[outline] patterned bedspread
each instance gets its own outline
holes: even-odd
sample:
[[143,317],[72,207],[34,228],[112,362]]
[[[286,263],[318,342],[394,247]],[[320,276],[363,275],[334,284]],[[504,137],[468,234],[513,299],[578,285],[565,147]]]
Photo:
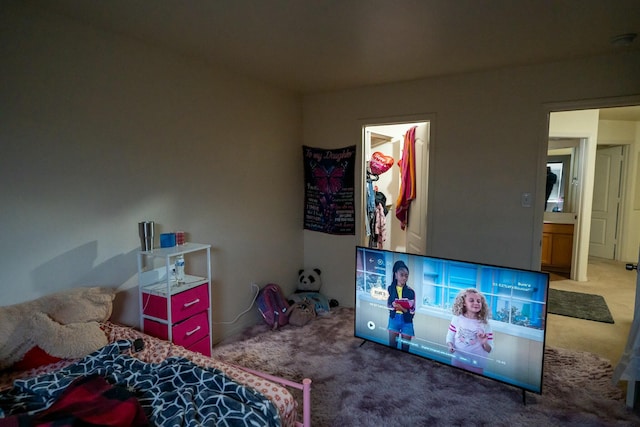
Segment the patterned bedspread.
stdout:
[[136,396],[151,423],[160,426],[190,426],[213,425],[254,426],[280,426],[280,418],[277,409],[270,400],[254,389],[238,383],[217,369],[199,366],[183,357],[170,357],[158,363],[147,363],[129,355],[131,340],[119,340],[76,362],[57,371],[15,381],[13,388],[0,394],[0,416],[8,416],[27,411],[36,412],[46,410],[61,396],[66,388],[79,378],[95,375],[105,378],[111,384],[126,388]]
[[296,425],[298,403],[292,394],[285,387],[250,373],[236,366],[226,363],[220,359],[208,357],[198,353],[190,351],[181,346],[150,336],[130,327],[115,324],[111,322],[106,322],[103,326],[110,342],[114,342],[123,339],[129,340],[142,339],[144,343],[143,350],[137,353],[130,353],[133,357],[149,363],[159,363],[163,360],[170,357],[182,357],[202,367],[219,369],[235,381],[255,389],[266,396],[275,404],[278,409],[283,427],[292,427]]
[[[186,359],[201,367],[217,369],[223,372],[234,381],[253,388],[267,397],[277,407],[282,427],[292,427],[296,425],[298,404],[291,392],[284,387],[271,381],[261,378],[238,367],[224,362],[224,361],[193,352],[173,343],[150,336],[131,327],[106,322],[102,325],[110,343],[125,340],[133,341],[141,338],[145,344],[141,352],[128,351],[130,356],[147,363],[159,363],[168,358],[177,357]],[[10,389],[16,380],[55,372],[74,363],[74,360],[62,360],[62,361],[25,371],[4,371],[0,373],[0,391]]]

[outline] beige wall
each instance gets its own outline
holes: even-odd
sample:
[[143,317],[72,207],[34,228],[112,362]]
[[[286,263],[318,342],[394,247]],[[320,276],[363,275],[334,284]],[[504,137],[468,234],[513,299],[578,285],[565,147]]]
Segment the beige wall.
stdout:
[[[547,113],[553,110],[595,107],[614,98],[635,95],[640,104],[640,51],[593,58],[430,79],[307,96],[304,100],[304,140],[306,145],[331,148],[361,143],[361,125],[379,121],[397,120],[420,115],[434,115],[431,153],[428,246],[428,255],[533,269],[539,269],[544,197],[544,160],[546,156],[548,129]],[[346,305],[354,305],[354,248],[359,236],[336,237],[314,232],[304,232],[304,266],[322,268],[325,293]],[[525,191],[534,194],[534,207],[521,207],[521,196]],[[363,227],[359,220],[358,231]]]
[[0,283],[3,304],[12,304],[67,287],[99,285],[129,289],[118,297],[114,319],[135,325],[138,321],[136,282],[137,221],[155,219],[159,232],[183,229],[192,241],[212,244],[214,340],[257,321],[255,308],[232,325],[218,323],[233,320],[253,302],[249,284],[281,283],[289,292],[294,290],[298,269],[302,267],[301,105],[299,97],[212,68],[196,61],[13,3],[0,14],[0,100],[0,174],[2,183],[0,213]]

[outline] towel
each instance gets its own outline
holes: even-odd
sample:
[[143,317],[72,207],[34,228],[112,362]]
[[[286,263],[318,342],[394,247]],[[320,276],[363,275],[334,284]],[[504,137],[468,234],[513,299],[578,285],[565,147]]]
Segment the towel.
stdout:
[[414,126],[407,131],[404,138],[403,154],[399,162],[400,172],[400,192],[396,202],[396,218],[400,221],[401,229],[404,230],[408,223],[409,208],[412,200],[416,198],[415,141],[415,134],[417,126]]

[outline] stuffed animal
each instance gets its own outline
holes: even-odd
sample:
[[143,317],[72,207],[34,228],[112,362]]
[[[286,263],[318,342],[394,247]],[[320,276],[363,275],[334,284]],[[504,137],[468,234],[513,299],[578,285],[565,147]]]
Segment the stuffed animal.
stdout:
[[49,356],[49,362],[61,359],[81,358],[108,344],[107,338],[99,323],[108,320],[112,311],[112,304],[115,297],[115,290],[108,288],[90,287],[72,289],[44,296],[34,300],[13,305],[0,307],[0,369],[11,367],[15,364],[22,364],[22,368],[36,367],[24,363],[26,354],[39,354],[39,361],[44,356]]
[[312,269],[301,269],[298,273],[298,284],[295,293],[289,296],[288,300],[290,305],[304,301],[305,299],[313,302],[315,306],[316,315],[323,315],[328,313],[332,307],[337,307],[339,304],[337,300],[333,299],[329,300],[327,297],[320,293],[320,288],[322,287],[321,270],[317,268]]

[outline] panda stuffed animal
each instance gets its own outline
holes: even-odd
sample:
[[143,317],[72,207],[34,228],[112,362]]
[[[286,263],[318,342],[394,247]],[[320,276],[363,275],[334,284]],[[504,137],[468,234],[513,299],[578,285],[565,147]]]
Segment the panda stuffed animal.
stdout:
[[329,300],[327,297],[320,293],[320,288],[322,287],[321,270],[317,268],[312,269],[301,269],[298,273],[298,283],[295,293],[289,296],[288,301],[290,305],[307,300],[314,302],[316,313],[319,315],[329,314],[330,308],[339,306],[338,300],[333,299]]

